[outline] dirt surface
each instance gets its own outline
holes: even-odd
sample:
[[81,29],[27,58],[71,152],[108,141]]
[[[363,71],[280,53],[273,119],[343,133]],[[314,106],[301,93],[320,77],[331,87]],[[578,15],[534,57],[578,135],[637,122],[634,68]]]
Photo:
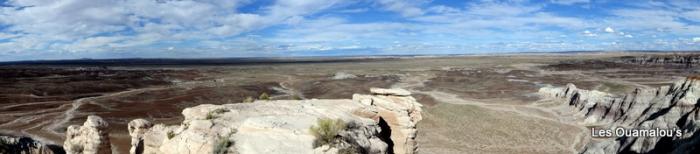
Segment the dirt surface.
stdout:
[[[585,128],[576,124],[578,119],[569,114],[567,108],[538,97],[535,93],[542,86],[561,86],[572,83],[581,88],[617,93],[624,93],[639,87],[657,86],[667,84],[675,78],[695,74],[697,70],[696,66],[682,65],[647,65],[615,61],[617,57],[646,55],[642,53],[607,53],[607,54],[467,56],[420,58],[407,58],[365,61],[317,63],[301,63],[199,66],[126,66],[122,67],[34,66],[30,67],[8,66],[0,67],[0,133],[27,136],[61,145],[65,129],[70,124],[81,124],[88,115],[100,115],[110,123],[112,143],[120,153],[128,153],[129,137],[126,131],[126,125],[131,119],[142,118],[161,123],[174,124],[182,121],[181,110],[187,107],[205,104],[239,103],[248,97],[256,98],[264,93],[269,94],[271,99],[351,98],[353,93],[368,93],[369,87],[404,88],[413,92],[415,97],[424,107],[424,120],[418,124],[418,138],[420,153],[575,153],[590,141]],[[339,72],[355,76],[347,78],[333,78]]]

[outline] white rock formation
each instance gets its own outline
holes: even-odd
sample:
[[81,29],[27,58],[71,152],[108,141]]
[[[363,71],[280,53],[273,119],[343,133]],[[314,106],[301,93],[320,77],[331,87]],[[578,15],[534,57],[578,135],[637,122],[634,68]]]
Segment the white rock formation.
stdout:
[[681,136],[659,137],[622,137],[612,138],[608,141],[598,142],[588,145],[584,153],[618,153],[623,152],[646,153],[667,153],[675,150],[688,151],[699,145],[700,136],[696,133],[700,126],[700,115],[698,111],[700,107],[700,81],[692,77],[677,81],[672,85],[651,89],[637,89],[625,96],[617,96],[602,92],[577,89],[574,85],[570,84],[563,88],[545,87],[539,90],[540,94],[547,97],[559,98],[563,101],[577,110],[577,115],[585,119],[582,124],[589,125],[604,126],[600,129],[613,129],[618,128],[648,130],[652,129],[671,130],[679,130],[683,132]]
[[[165,153],[169,154],[190,153],[211,153],[215,151],[225,151],[231,153],[336,153],[342,150],[352,149],[361,153],[386,153],[392,151],[396,153],[415,153],[416,149],[415,132],[415,125],[420,119],[421,105],[404,90],[377,89],[372,92],[382,95],[354,95],[353,99],[295,100],[257,101],[253,103],[247,103],[216,105],[205,104],[183,110],[185,119],[181,125],[177,126],[156,125],[150,128],[145,127],[135,128],[133,132],[146,132],[144,133],[131,133],[133,140],[144,142],[131,149],[143,149],[143,153]],[[339,119],[347,123],[348,127],[338,134],[342,141],[333,147],[327,145],[318,147],[313,146],[315,138],[309,131],[310,127],[317,124],[317,120],[322,118]],[[134,120],[134,126],[144,122],[141,120]]]
[[336,80],[349,79],[355,78],[358,76],[344,72],[338,72],[331,78]]
[[357,94],[353,95],[353,100],[365,104],[369,104],[376,107],[378,114],[371,118],[385,121],[391,129],[391,141],[393,141],[393,153],[404,153],[409,154],[417,152],[417,144],[415,140],[417,130],[416,129],[416,123],[422,119],[421,112],[422,105],[418,103],[414,98],[410,96],[410,92],[403,89],[393,89],[371,88],[370,90],[373,95],[367,95]]
[[152,123],[144,119],[135,119],[128,123],[128,131],[130,135],[131,137],[132,135],[131,141],[131,145],[130,154],[143,153],[143,139],[144,135],[153,125]]
[[111,154],[111,146],[108,133],[108,123],[101,118],[97,116],[89,116],[85,122],[82,126],[72,125],[67,128],[66,135],[66,139],[64,143],[63,147],[68,154],[74,154],[78,153],[85,154]]

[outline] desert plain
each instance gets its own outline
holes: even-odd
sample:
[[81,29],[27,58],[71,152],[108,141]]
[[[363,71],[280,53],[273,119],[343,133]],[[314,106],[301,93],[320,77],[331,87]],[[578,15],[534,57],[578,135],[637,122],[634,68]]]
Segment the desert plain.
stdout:
[[264,93],[274,100],[301,99],[340,99],[349,98],[356,93],[368,93],[371,87],[407,89],[423,106],[423,119],[417,126],[418,153],[577,153],[584,149],[586,144],[600,139],[591,138],[588,126],[579,124],[582,120],[573,115],[573,109],[566,104],[539,96],[536,91],[545,86],[564,86],[570,82],[582,89],[596,90],[614,94],[628,93],[637,88],[645,88],[669,85],[675,80],[696,74],[698,69],[692,65],[660,65],[626,62],[625,57],[684,55],[693,53],[621,52],[574,52],[570,53],[544,53],[480,55],[430,56],[410,56],[359,58],[352,60],[327,60],[308,62],[296,62],[292,59],[282,63],[259,63],[253,62],[229,64],[225,63],[185,64],[137,64],[121,65],[117,63],[99,64],[4,64],[0,67],[0,135],[26,136],[48,143],[61,145],[65,137],[65,128],[70,125],[80,125],[90,115],[97,115],[109,122],[110,136],[114,151],[128,154],[130,137],[127,131],[127,124],[131,119],[142,118],[158,123],[175,124],[182,122],[181,109],[202,104],[220,104],[241,103],[251,98],[255,99]]

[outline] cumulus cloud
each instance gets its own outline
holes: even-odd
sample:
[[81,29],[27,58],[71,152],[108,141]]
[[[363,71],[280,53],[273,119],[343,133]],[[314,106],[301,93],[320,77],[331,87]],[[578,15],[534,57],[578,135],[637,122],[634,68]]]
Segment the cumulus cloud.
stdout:
[[[153,56],[160,54],[193,53],[200,55],[228,55],[249,56],[294,54],[308,52],[314,54],[338,51],[349,52],[368,50],[362,53],[389,52],[396,54],[403,52],[456,52],[491,51],[594,50],[609,49],[611,42],[616,42],[615,49],[700,49],[697,44],[700,33],[700,4],[675,1],[655,1],[631,3],[617,7],[605,7],[609,2],[591,3],[587,0],[551,0],[545,4],[526,1],[461,1],[439,2],[427,0],[388,0],[366,1],[338,0],[276,0],[260,2],[253,0],[71,0],[10,0],[2,2],[0,9],[0,55],[20,55],[24,56],[70,53],[75,56],[104,52],[98,55],[116,55],[129,51],[136,56],[142,54]],[[602,14],[589,14],[588,11],[606,12]],[[581,9],[580,5],[593,6]]]
[[[255,13],[245,13],[235,11],[242,5],[246,5],[247,1],[210,0],[204,1],[182,0],[165,0],[161,1],[141,0],[126,0],[122,1],[102,0],[66,0],[54,1],[16,0],[6,2],[11,7],[4,7],[1,11],[0,22],[11,26],[5,30],[17,34],[21,34],[23,38],[41,40],[34,42],[23,42],[30,45],[27,49],[43,50],[47,47],[61,47],[52,50],[89,50],[106,45],[113,47],[131,47],[159,42],[210,39],[233,36],[284,22],[291,18],[303,15],[307,15],[330,7],[340,2],[331,0],[278,1]],[[114,37],[101,37],[107,34]]]
[[588,30],[586,30],[582,32],[583,37],[584,36],[591,37],[599,36],[597,34],[592,32]]
[[610,33],[614,33],[615,32],[613,28],[609,27],[606,27],[604,30],[605,32]]

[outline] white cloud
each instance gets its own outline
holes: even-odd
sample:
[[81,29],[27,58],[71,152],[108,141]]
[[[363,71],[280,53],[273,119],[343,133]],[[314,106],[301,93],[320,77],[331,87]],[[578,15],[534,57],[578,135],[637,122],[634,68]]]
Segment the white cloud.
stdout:
[[386,10],[396,12],[402,15],[407,17],[414,16],[422,15],[424,14],[424,10],[419,6],[424,3],[426,3],[425,2],[418,0],[379,0],[378,3]]
[[557,4],[566,5],[570,5],[579,4],[588,3],[591,1],[587,0],[550,0],[550,2]]
[[688,17],[684,16],[682,11],[656,6],[662,4],[655,4],[646,9],[635,8],[627,8],[610,10],[613,16],[607,18],[604,22],[605,24],[631,31],[648,31],[655,30],[662,32],[678,35],[696,34],[700,34],[700,25],[694,24],[690,24],[679,19]]
[[[190,52],[266,54],[276,51],[317,51],[373,49],[383,51],[400,52],[404,50],[432,52],[490,50],[514,51],[551,50],[587,50],[608,49],[613,41],[621,48],[647,49],[662,49],[672,46],[683,48],[684,43],[698,45],[700,33],[700,10],[696,4],[679,4],[661,1],[643,2],[600,10],[596,5],[605,5],[609,2],[591,3],[587,0],[551,0],[551,4],[541,4],[528,1],[471,1],[450,5],[437,4],[431,0],[388,0],[366,1],[334,0],[274,0],[263,3],[254,3],[249,0],[65,0],[12,0],[2,3],[11,7],[0,7],[0,52],[0,56],[9,53],[47,51],[105,51],[156,50],[166,54]],[[576,15],[560,12],[549,7],[578,7],[561,5],[586,5],[590,11],[605,11],[601,13]],[[384,11],[392,13],[370,18],[363,16]],[[653,39],[684,38],[677,40],[663,40],[661,44],[650,43]],[[392,44],[393,40],[401,43]]]
[[610,33],[614,33],[615,31],[614,32],[613,28],[609,27],[607,27],[603,30],[606,32]]
[[505,3],[487,2],[485,3],[481,3],[470,5],[467,12],[468,14],[488,16],[514,16],[526,14],[538,11],[542,8],[541,6],[531,5],[524,5],[513,3]]
[[592,37],[599,36],[597,34],[590,32],[592,31],[586,30],[582,32],[583,35],[588,37]]
[[[22,35],[0,35],[0,39],[5,38],[11,38],[15,45],[21,45],[25,48],[7,48],[11,50],[81,51],[98,50],[106,45],[122,48],[145,46],[160,42],[171,42],[214,39],[224,37],[229,37],[283,23],[291,23],[298,20],[300,16],[308,15],[343,3],[338,0],[279,0],[253,13],[246,13],[236,12],[237,8],[250,2],[246,1],[210,0],[203,1],[185,0],[123,0],[119,1],[107,0],[58,0],[54,1],[32,0],[14,0],[5,3],[11,7],[0,7],[0,23],[11,26],[4,30],[13,33],[18,33]],[[116,38],[121,40],[108,40],[105,35]]]
[[682,17],[686,19],[691,20],[696,22],[700,22],[700,9],[695,9],[695,10],[684,12],[682,13]]

